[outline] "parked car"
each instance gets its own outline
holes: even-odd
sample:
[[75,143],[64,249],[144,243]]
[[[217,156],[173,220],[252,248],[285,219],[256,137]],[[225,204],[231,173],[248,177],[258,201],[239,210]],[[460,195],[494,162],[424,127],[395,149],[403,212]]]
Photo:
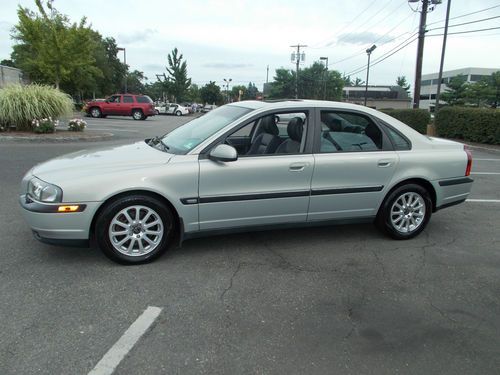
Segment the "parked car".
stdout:
[[[432,212],[466,201],[474,181],[469,177],[472,163],[471,153],[461,143],[424,136],[394,118],[372,109],[346,103],[301,100],[276,102],[246,101],[225,105],[189,122],[165,135],[127,145],[109,147],[96,151],[83,150],[36,165],[24,177],[21,184],[20,202],[24,215],[36,238],[44,242],[69,244],[95,241],[109,258],[122,263],[140,263],[150,261],[162,254],[176,238],[182,240],[225,231],[246,231],[268,229],[278,226],[297,226],[372,221],[393,239],[406,240],[418,235],[429,222]],[[278,129],[286,118],[286,135]]]
[[111,96],[104,101],[98,100],[88,102],[84,108],[85,112],[92,117],[97,118],[103,118],[109,115],[118,116],[132,116],[134,120],[145,120],[147,117],[156,115],[153,102],[149,96],[144,95],[122,94],[116,94]]
[[156,114],[169,114],[179,116],[185,115],[190,113],[188,109],[185,107],[175,103],[171,103],[167,104],[164,104],[155,106],[155,110]]
[[215,105],[208,104],[204,105],[201,109],[201,112],[204,113],[206,113],[218,107]]

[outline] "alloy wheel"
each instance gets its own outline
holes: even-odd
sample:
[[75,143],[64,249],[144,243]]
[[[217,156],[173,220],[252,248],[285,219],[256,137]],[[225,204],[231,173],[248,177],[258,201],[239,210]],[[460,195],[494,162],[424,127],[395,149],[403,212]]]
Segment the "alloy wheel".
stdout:
[[401,233],[408,234],[413,232],[419,228],[425,220],[426,208],[425,202],[422,196],[415,192],[406,192],[398,197],[393,204],[390,211],[390,220],[391,224],[395,230]]

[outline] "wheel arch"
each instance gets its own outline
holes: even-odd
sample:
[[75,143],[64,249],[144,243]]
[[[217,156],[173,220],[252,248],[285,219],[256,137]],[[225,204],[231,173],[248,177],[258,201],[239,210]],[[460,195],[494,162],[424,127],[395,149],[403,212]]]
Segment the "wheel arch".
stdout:
[[400,187],[407,184],[416,184],[421,186],[427,190],[431,198],[432,204],[432,212],[436,212],[436,204],[437,196],[436,191],[433,185],[427,180],[423,178],[419,177],[412,178],[408,178],[398,182],[388,190],[383,199],[379,207],[377,214],[377,216],[384,205],[384,203],[389,195],[395,190]]
[[89,233],[89,238],[92,244],[95,240],[95,227],[97,219],[106,206],[115,201],[123,197],[134,195],[144,195],[152,197],[157,199],[164,203],[171,211],[174,218],[174,236],[182,236],[183,227],[181,218],[177,210],[173,204],[164,196],[158,193],[148,190],[141,189],[137,190],[131,190],[118,193],[107,198],[98,208],[94,214],[91,223]]

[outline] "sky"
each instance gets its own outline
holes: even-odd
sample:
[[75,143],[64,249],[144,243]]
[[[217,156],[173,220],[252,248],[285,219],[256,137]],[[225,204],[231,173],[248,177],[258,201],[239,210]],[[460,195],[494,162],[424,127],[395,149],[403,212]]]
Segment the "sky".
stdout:
[[[303,44],[306,60],[303,66],[307,66],[323,57],[329,57],[329,68],[365,80],[367,57],[365,50],[373,44],[378,45],[371,55],[370,84],[393,85],[398,76],[406,76],[413,88],[417,42],[410,43],[404,48],[397,50],[414,39],[418,28],[420,12],[416,11],[418,3],[411,4],[403,0],[245,0],[235,1],[213,0],[202,1],[188,0],[165,1],[97,0],[54,0],[54,6],[74,22],[85,16],[95,29],[105,36],[114,37],[120,47],[125,47],[130,70],[142,70],[151,82],[156,80],[156,74],[164,73],[168,54],[176,46],[187,61],[189,75],[194,83],[201,85],[214,81],[222,87],[224,79],[232,79],[231,85],[254,83],[261,89],[266,79],[268,65],[270,82],[276,69],[282,67],[294,70],[295,66],[291,61],[292,45]],[[500,29],[481,32],[449,35],[444,66],[445,70],[469,67],[500,68]],[[443,0],[428,16],[423,65],[423,74],[439,71],[442,36],[430,36],[443,33],[447,0]],[[500,0],[452,0],[449,26],[493,17],[500,16]],[[17,23],[16,9],[19,5],[35,10],[34,0],[0,0],[0,59],[9,58],[14,41],[10,37],[12,27]],[[500,17],[450,28],[449,33],[500,27]],[[392,51],[396,53],[382,61],[376,62]],[[491,7],[495,8],[470,15],[464,15]]]

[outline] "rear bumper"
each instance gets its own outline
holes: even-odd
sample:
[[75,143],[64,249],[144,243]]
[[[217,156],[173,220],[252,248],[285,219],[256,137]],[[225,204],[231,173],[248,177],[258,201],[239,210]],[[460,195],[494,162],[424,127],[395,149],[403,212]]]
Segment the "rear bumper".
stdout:
[[456,205],[464,202],[470,194],[472,186],[474,180],[468,177],[459,177],[455,178],[433,181],[433,185],[436,192],[436,210],[438,210]]

